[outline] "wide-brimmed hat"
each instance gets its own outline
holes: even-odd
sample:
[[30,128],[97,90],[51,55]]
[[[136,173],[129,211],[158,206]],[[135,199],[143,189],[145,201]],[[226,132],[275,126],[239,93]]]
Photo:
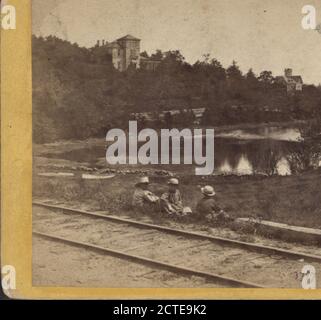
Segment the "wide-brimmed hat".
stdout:
[[137,183],[138,184],[149,184],[149,178],[147,177],[141,177]]
[[215,192],[213,187],[211,186],[206,186],[202,188],[201,189],[202,193],[207,196],[215,196],[216,193]]
[[178,179],[174,178],[171,178],[168,182],[169,185],[179,185],[179,183]]
[[184,207],[183,210],[184,215],[185,214],[189,214],[192,213],[192,209],[189,207]]

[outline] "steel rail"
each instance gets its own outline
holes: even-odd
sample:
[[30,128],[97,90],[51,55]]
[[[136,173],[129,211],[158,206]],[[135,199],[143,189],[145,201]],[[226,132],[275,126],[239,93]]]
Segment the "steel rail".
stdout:
[[142,228],[150,228],[167,233],[177,235],[204,240],[208,240],[212,242],[226,245],[231,247],[242,248],[251,251],[257,252],[268,255],[278,255],[292,259],[303,259],[307,261],[321,263],[321,256],[311,254],[307,254],[295,251],[257,244],[215,236],[206,235],[190,231],[186,231],[163,226],[147,223],[132,220],[113,216],[100,214],[87,211],[70,208],[64,206],[52,205],[41,202],[35,201],[33,205],[56,210],[60,210],[72,213],[86,215],[95,218],[100,218],[117,223],[124,223]]
[[100,253],[106,255],[106,254],[112,256],[130,261],[163,269],[183,275],[196,276],[204,278],[215,282],[222,285],[228,285],[232,287],[243,288],[263,288],[265,287],[251,282],[243,281],[223,276],[213,273],[209,273],[188,268],[177,265],[167,263],[157,260],[151,259],[144,257],[136,255],[129,254],[125,252],[95,245],[83,242],[81,242],[45,233],[35,231],[32,233],[36,236],[49,240],[59,242],[77,247],[89,249]]

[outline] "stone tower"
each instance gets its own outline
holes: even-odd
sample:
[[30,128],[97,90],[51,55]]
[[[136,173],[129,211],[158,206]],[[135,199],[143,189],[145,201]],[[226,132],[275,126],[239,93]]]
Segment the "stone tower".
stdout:
[[286,77],[292,77],[292,69],[290,68],[286,68],[284,71],[285,78]]
[[140,42],[141,40],[130,35],[127,35],[123,37],[116,40],[120,47],[122,48],[121,53],[122,56],[120,60],[121,61],[121,65],[119,70],[122,71],[127,70],[127,69],[130,65],[134,65],[137,68],[141,67],[140,66]]

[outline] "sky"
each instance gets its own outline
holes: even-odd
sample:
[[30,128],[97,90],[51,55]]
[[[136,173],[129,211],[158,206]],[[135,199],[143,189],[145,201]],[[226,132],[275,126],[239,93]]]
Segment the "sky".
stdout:
[[304,82],[317,84],[321,83],[321,34],[315,30],[304,30],[301,25],[303,15],[301,11],[303,6],[309,4],[315,6],[317,15],[317,24],[321,23],[321,0],[112,0],[32,0],[33,33],[39,36],[55,35],[72,43],[76,42],[81,46],[91,47],[99,40],[112,41],[125,35],[130,34],[141,39],[141,51],[154,52],[157,48],[166,51],[179,49],[189,63],[193,63],[199,59],[205,54],[209,53],[227,68],[235,59],[243,72],[247,72],[251,67],[256,74],[264,70],[271,70],[274,76],[283,74],[284,69],[288,67],[293,69],[293,74],[302,76]]

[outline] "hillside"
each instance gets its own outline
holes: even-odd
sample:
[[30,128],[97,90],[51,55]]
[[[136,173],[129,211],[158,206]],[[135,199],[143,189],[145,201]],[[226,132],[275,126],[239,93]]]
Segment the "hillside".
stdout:
[[[258,77],[250,70],[244,76],[235,61],[225,70],[216,59],[212,59],[207,55],[193,65],[187,64],[178,50],[163,55],[163,61],[155,72],[130,69],[120,74],[108,61],[103,62],[95,57],[95,51],[53,37],[43,38],[33,37],[33,125],[34,141],[39,143],[71,138],[80,139],[97,136],[104,136],[108,129],[114,127],[126,127],[131,112],[153,111],[156,115],[160,110],[207,107],[203,125],[219,125],[271,121],[287,121],[295,119],[304,119],[321,116],[321,89],[313,86],[305,86],[301,94],[289,97],[282,86],[274,83],[272,74],[264,70]],[[192,125],[189,117],[178,117],[171,122],[171,126]]]

